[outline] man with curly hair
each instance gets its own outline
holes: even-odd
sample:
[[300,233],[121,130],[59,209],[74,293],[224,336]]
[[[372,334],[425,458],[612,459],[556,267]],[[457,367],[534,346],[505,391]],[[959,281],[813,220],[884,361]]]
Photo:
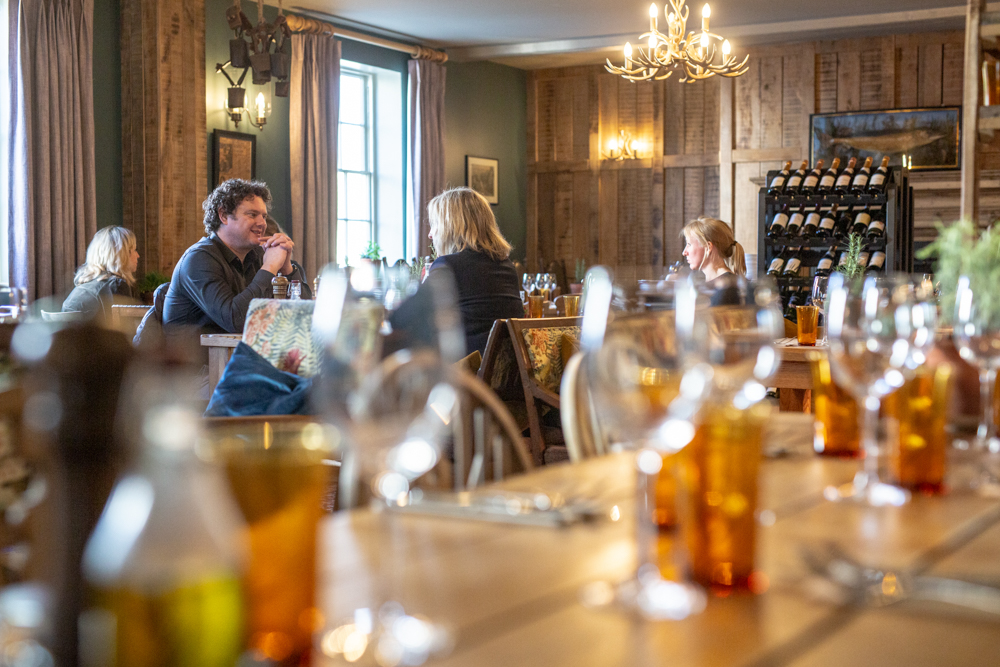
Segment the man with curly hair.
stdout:
[[290,262],[294,245],[291,239],[281,232],[266,236],[266,221],[271,195],[264,182],[231,179],[220,184],[203,203],[206,237],[187,249],[175,267],[164,305],[163,322],[166,332],[195,328],[202,333],[242,333],[250,301],[255,298],[270,298],[272,294],[271,281],[279,272],[290,279],[306,280]]

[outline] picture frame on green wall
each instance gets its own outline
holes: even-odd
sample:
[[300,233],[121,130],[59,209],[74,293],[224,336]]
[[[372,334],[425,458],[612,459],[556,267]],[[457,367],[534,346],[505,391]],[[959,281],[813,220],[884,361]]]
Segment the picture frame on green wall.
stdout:
[[499,204],[498,189],[498,167],[499,163],[497,159],[478,157],[466,155],[466,186],[483,195],[490,204]]
[[213,187],[227,180],[234,178],[240,178],[246,180],[253,180],[256,176],[256,136],[252,134],[221,130],[213,130]]

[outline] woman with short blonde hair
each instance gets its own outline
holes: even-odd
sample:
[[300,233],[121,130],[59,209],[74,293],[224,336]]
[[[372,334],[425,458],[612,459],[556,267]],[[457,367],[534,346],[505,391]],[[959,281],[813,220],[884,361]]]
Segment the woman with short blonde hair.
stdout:
[[[444,191],[429,202],[427,208],[430,224],[429,237],[439,256],[430,267],[431,272],[445,268],[450,269],[455,279],[459,308],[463,321],[467,352],[483,351],[495,320],[524,317],[519,278],[510,259],[511,247],[500,231],[489,204],[483,196],[464,186]],[[391,320],[394,329],[405,329],[415,326],[421,315],[417,298],[403,304]]]
[[112,303],[118,298],[134,299],[135,274],[139,257],[136,239],[131,231],[123,227],[109,226],[98,230],[88,247],[85,262],[77,271],[74,277],[75,288],[65,300],[62,307],[63,312],[79,312],[88,317],[109,316]]

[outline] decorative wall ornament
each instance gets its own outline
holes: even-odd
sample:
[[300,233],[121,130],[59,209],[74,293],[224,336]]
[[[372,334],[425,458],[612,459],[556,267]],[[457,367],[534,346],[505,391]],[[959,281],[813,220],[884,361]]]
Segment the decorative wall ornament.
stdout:
[[658,9],[655,3],[649,6],[650,30],[639,37],[647,44],[634,49],[628,41],[624,47],[625,66],[617,67],[608,59],[605,66],[608,71],[631,81],[661,80],[670,77],[676,69],[681,73],[680,82],[691,83],[717,75],[732,78],[744,74],[747,70],[748,55],[739,61],[732,55],[729,41],[709,31],[710,6],[705,4],[702,13],[702,28],[700,32],[691,31],[685,34],[689,9],[685,5],[685,0],[669,0],[670,6],[664,6],[667,22],[666,35],[658,30]]
[[[244,104],[237,104],[239,95],[234,89],[241,89],[247,70],[252,70],[252,83],[259,86],[274,82],[274,96],[287,97],[289,93],[289,82],[292,34],[283,11],[283,1],[278,0],[278,15],[273,24],[265,21],[263,0],[258,0],[258,21],[255,27],[242,11],[240,0],[236,0],[226,11],[227,22],[236,35],[230,41],[230,59],[228,63],[217,65],[217,72],[223,73],[231,84],[228,108],[245,108]],[[238,82],[234,82],[224,68],[228,65],[243,71]],[[252,114],[250,121],[257,125]]]

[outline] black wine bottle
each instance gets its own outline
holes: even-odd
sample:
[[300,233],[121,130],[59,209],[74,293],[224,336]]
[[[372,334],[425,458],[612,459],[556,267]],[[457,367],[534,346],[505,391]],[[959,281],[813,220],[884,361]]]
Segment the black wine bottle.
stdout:
[[844,210],[838,218],[834,231],[833,236],[838,239],[846,239],[853,223],[853,207],[849,207]]
[[789,218],[789,208],[786,203],[774,217],[767,231],[767,237],[774,237],[786,235],[786,230]]
[[791,161],[786,161],[783,168],[772,180],[768,188],[767,193],[771,195],[777,195],[781,194],[785,187],[787,181],[790,175],[791,165]]
[[798,274],[802,266],[802,257],[801,248],[795,247],[797,248],[792,248],[790,253],[784,264],[782,271],[782,276],[794,276]]
[[871,221],[871,214],[867,204],[864,208],[857,212],[854,218],[853,224],[850,229],[850,233],[864,235],[866,232]]
[[889,155],[882,158],[881,164],[869,180],[867,191],[874,194],[884,192],[888,182],[889,170]]
[[798,192],[800,186],[807,173],[808,162],[807,160],[803,160],[798,170],[790,175],[786,183],[784,191],[787,194],[793,194]]
[[769,275],[776,276],[780,274],[784,267],[788,254],[788,248],[782,248],[777,256],[773,258],[768,268],[767,273]]
[[875,251],[871,256],[867,264],[866,273],[875,273],[884,271],[884,267],[886,259],[886,254],[882,251]]
[[785,233],[789,237],[798,235],[805,220],[805,205],[803,204],[797,211],[793,212],[789,218],[786,228]]
[[867,228],[866,235],[869,239],[880,238],[885,235],[885,230],[884,209],[880,208],[874,211],[873,210],[872,218]]
[[844,195],[849,192],[851,182],[855,173],[856,157],[850,158],[847,166],[838,176],[835,182],[833,192],[837,194]]
[[837,250],[835,246],[828,249],[828,250],[819,261],[816,268],[815,273],[816,276],[828,276],[833,271],[837,258]]
[[814,210],[808,213],[802,227],[800,235],[804,237],[818,236],[819,226],[822,216],[822,207],[818,204]]
[[831,209],[827,211],[822,215],[817,232],[817,235],[821,237],[829,237],[833,235],[837,223],[839,203],[834,203]]
[[807,195],[814,193],[822,177],[823,172],[822,170],[824,162],[821,158],[817,162],[815,166],[803,180],[798,191],[802,194]]
[[851,183],[850,194],[860,195],[865,193],[871,173],[872,157],[867,157],[863,166],[854,176]]
[[826,194],[831,192],[835,184],[839,169],[840,159],[835,157],[831,166],[821,178],[816,189],[817,194]]

